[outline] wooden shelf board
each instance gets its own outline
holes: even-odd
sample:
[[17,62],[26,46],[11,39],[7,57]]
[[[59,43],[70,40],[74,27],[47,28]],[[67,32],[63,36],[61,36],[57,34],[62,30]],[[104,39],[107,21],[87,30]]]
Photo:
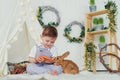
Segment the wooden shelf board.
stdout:
[[[102,52],[101,54],[105,54],[109,52]],[[95,52],[98,54],[99,54],[101,53],[99,52]]]
[[87,33],[91,35],[102,34],[108,33],[106,32],[109,30],[97,30],[99,31],[87,32]]
[[92,17],[93,16],[101,15],[107,13],[109,11],[106,9],[98,11],[96,11],[87,13],[87,15]]
[[[108,54],[106,53],[116,54],[118,52],[103,52],[101,54]],[[95,52],[98,54],[99,54],[101,53],[99,52]]]

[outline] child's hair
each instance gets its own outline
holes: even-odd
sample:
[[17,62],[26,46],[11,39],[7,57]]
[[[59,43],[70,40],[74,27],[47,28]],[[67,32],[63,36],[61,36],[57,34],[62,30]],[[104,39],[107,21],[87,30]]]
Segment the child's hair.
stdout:
[[56,28],[52,26],[48,26],[46,27],[45,27],[42,33],[42,37],[43,36],[56,37],[58,36],[58,33]]

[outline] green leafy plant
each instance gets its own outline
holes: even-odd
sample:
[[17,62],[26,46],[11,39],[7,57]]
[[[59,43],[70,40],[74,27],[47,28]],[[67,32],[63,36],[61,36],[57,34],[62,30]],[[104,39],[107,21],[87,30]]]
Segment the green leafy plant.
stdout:
[[[99,43],[98,46],[100,51],[101,49],[102,48],[107,45],[105,42],[105,36],[104,35],[100,35],[99,38]],[[107,51],[107,47],[103,49],[101,50],[103,51]]]
[[89,1],[90,5],[95,5],[95,0],[91,0]]
[[94,25],[98,25],[98,18],[93,18],[93,23]]
[[97,8],[95,4],[95,0],[89,0],[89,4],[90,4],[89,8],[90,12],[96,11]]
[[117,10],[117,6],[115,2],[115,1],[108,0],[108,1],[105,6],[105,9],[108,9],[108,14],[107,14],[109,21],[109,27],[111,32],[116,32],[117,27],[116,26],[116,20]]
[[85,67],[86,66],[88,70],[92,70],[92,67],[95,63],[96,57],[96,53],[95,49],[98,48],[91,42],[87,42],[89,43],[85,43],[84,47],[85,45],[85,53],[84,57],[85,61],[84,59],[85,63]]
[[99,24],[103,25],[104,21],[102,17],[101,16],[98,20],[98,22]]
[[99,38],[99,42],[101,43],[105,43],[105,36],[104,35],[100,35]]

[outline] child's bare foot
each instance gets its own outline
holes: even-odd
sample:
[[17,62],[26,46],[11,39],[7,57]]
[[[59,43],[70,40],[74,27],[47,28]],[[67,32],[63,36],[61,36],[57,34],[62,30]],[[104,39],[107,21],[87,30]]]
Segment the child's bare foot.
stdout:
[[58,73],[55,69],[55,71],[50,72],[51,75],[58,75]]

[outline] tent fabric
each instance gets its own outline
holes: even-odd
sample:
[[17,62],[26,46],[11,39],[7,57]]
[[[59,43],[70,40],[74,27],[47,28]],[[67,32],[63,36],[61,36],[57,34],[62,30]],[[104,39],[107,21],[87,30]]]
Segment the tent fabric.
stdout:
[[[23,47],[27,50],[24,50],[24,49],[19,52],[19,53],[28,53],[30,50],[30,44],[31,46],[29,39],[30,41],[30,37],[29,36],[31,35],[26,24],[25,19],[27,17],[22,15],[21,17],[20,13],[22,6],[20,0],[13,0],[9,1],[3,0],[0,4],[0,8],[2,8],[0,14],[0,19],[1,17],[0,22],[0,73],[3,74],[7,74],[7,70],[6,63],[8,60],[8,56],[10,52],[10,50],[12,54],[13,52],[17,53],[17,49],[16,51],[14,50],[12,51],[9,49],[12,47],[12,43],[15,43],[13,42],[18,41],[18,37],[17,37],[19,33],[22,34],[19,32],[24,32],[23,36],[24,35],[21,40],[22,41],[24,39],[26,39],[26,43],[27,45],[26,47],[24,43],[21,47],[21,48]],[[35,42],[33,39],[33,43],[35,44]],[[22,60],[26,60],[24,59],[26,58],[22,59]],[[20,45],[19,43],[18,47]],[[29,54],[25,55],[27,56]],[[32,37],[31,38],[32,40]]]
[[[28,36],[27,33],[26,34],[22,34],[26,36],[23,36],[21,39],[24,39],[25,38],[26,41],[25,42],[26,42],[27,46],[23,44],[23,46],[19,47],[20,48],[24,46],[25,49],[26,49],[27,52],[23,52],[23,50],[20,51],[20,49],[18,50],[18,52],[17,51],[11,51],[12,49],[15,49],[15,48],[13,48],[13,43],[12,42],[16,42],[16,40],[18,41],[17,39],[19,39],[19,37],[17,37],[19,33],[20,34],[22,32],[23,33],[23,31],[18,31],[19,29],[17,29],[17,30],[13,31],[13,33],[11,33],[10,38],[6,42],[5,44],[3,44],[3,46],[1,48],[0,62],[1,62],[1,64],[0,63],[1,67],[0,68],[1,68],[1,70],[5,70],[6,72],[5,67],[6,67],[6,62],[11,59],[9,59],[12,56],[13,60],[17,60],[17,58],[19,56],[19,54],[22,54],[22,53],[28,53],[28,51],[30,51],[30,43],[29,43],[30,41],[29,41],[29,37]],[[15,56],[12,56],[13,55],[9,56],[9,58],[8,57],[9,54],[10,52],[15,54],[15,53],[20,53],[16,56],[16,59],[14,58]],[[26,31],[23,28],[24,32]],[[21,43],[23,43],[23,40],[21,40],[22,42]],[[25,58],[21,60],[25,60]],[[27,54],[26,56],[29,55]],[[23,24],[25,26],[25,24]],[[20,46],[20,44],[18,46]],[[16,47],[15,45],[14,47]],[[9,48],[12,48],[12,49]],[[23,57],[25,57],[23,56]],[[20,26],[21,27],[21,26]],[[24,28],[24,27],[23,27]],[[27,32],[27,31],[26,32]],[[16,38],[16,39],[15,38]],[[20,43],[20,42],[19,43]],[[25,55],[25,54],[24,54]],[[22,57],[22,56],[21,56]],[[7,69],[7,68],[6,69]]]
[[[2,14],[1,12],[0,16],[2,19],[0,20],[2,20],[0,24],[2,24],[1,28],[2,28],[0,32],[0,38],[1,36],[0,42],[1,46],[0,47],[0,63],[1,67],[0,68],[0,72],[2,72],[2,71],[5,66],[5,64],[7,61],[8,54],[7,53],[7,48],[9,45],[10,40],[13,38],[13,34],[15,34],[15,32],[10,34],[9,35],[10,29],[12,28],[11,24],[12,26],[11,22],[12,24],[12,20],[9,20],[16,14],[12,15],[14,14],[12,13],[16,11],[14,9],[16,8],[16,3],[15,4],[16,0],[13,5],[15,6],[12,7],[15,7],[15,8],[10,8],[9,11],[9,14],[7,15],[4,13],[8,13],[7,11],[8,11],[9,6],[10,6],[13,4],[10,5],[11,2],[12,4],[12,1],[9,3],[5,3],[8,5],[7,8],[4,4],[5,2],[4,0],[2,4],[1,2],[0,8],[1,6],[3,9],[3,6],[5,10],[2,9]],[[4,30],[4,34],[3,32]]]

